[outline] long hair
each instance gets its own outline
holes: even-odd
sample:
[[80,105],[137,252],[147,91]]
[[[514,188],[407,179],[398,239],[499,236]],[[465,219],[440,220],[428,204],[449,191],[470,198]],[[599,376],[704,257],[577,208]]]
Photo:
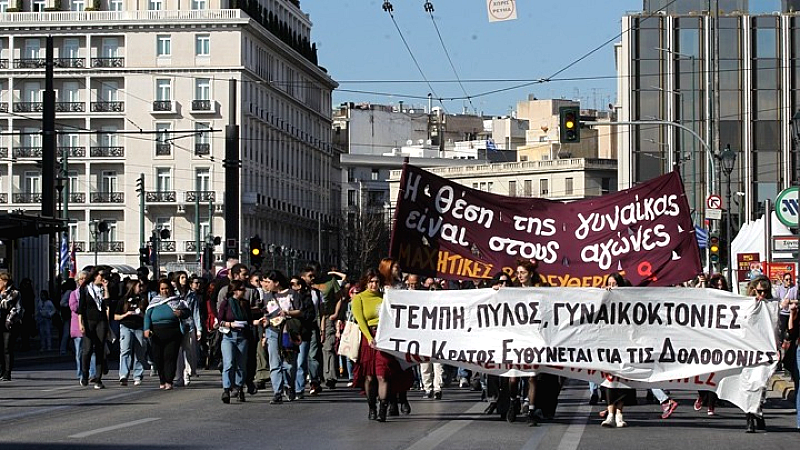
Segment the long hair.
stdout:
[[137,280],[131,279],[126,282],[125,287],[125,293],[122,299],[128,299],[133,297],[137,295],[135,291],[136,286],[143,282],[139,281],[141,280],[135,279]]
[[289,281],[286,277],[281,271],[272,269],[264,277],[278,284],[282,289],[286,289],[290,287]]
[[609,274],[608,278],[613,278],[616,282],[618,287],[621,287],[630,286],[630,283],[620,274],[617,272],[613,272],[615,273]]
[[[380,285],[389,284],[393,284],[392,268],[396,262],[393,258],[387,257],[381,260],[377,269],[377,272],[381,274],[382,281]],[[366,284],[363,284],[364,288],[366,288]]]
[[[379,279],[379,283],[382,287],[385,282],[384,276],[382,274],[379,269],[369,268],[364,274],[360,280],[359,283],[362,288],[362,291],[367,289],[368,282],[371,278],[376,277]],[[389,257],[384,259],[390,259]]]
[[[177,294],[182,297],[185,297],[188,293],[190,289],[188,273],[184,271],[175,271],[172,275],[172,282]],[[180,281],[181,275],[186,275],[187,284],[181,284]]]

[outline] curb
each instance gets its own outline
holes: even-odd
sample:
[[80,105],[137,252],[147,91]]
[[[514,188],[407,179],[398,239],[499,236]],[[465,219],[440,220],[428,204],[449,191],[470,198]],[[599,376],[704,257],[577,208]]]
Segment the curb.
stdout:
[[774,375],[770,381],[770,390],[780,395],[781,398],[785,400],[794,400],[795,393],[794,390],[794,384],[791,379],[781,375]]

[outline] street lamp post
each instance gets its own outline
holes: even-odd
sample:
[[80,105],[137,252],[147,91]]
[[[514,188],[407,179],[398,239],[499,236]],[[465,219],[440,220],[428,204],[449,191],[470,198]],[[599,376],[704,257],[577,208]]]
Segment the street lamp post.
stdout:
[[[797,178],[796,182],[800,185],[800,109],[794,115],[791,122],[794,145],[794,149],[796,153],[795,158],[795,162],[797,173]],[[798,262],[797,272],[795,272],[795,282],[797,285],[798,281],[797,275],[800,271],[800,231],[798,231],[798,247],[797,254]]]
[[98,238],[100,234],[105,233],[109,231],[109,227],[108,223],[104,220],[101,221],[97,219],[91,221],[92,225],[93,223],[92,232],[94,240],[94,266],[97,266],[98,262],[98,258],[99,242]]
[[731,278],[732,274],[731,253],[732,231],[731,222],[731,199],[732,195],[731,186],[731,176],[736,160],[736,152],[732,150],[728,144],[725,149],[721,152],[720,157],[722,168],[726,176],[727,189],[726,196],[726,234],[727,244],[726,242],[727,277],[729,289],[732,289],[732,282]]

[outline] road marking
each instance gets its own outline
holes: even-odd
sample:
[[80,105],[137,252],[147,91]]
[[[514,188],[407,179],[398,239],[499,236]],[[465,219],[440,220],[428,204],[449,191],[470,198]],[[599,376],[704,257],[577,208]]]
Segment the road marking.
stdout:
[[136,390],[134,391],[124,393],[83,402],[78,402],[73,404],[48,407],[41,408],[16,414],[0,415],[0,422],[44,414],[48,414],[57,411],[74,408],[79,406],[96,405],[105,402],[134,395],[143,391]]
[[76,390],[80,388],[81,389],[85,389],[85,387],[79,386],[63,386],[61,387],[42,390],[40,391],[43,392],[51,392],[65,390],[70,390],[74,389]]
[[138,420],[101,428],[80,433],[68,436],[70,438],[82,438],[98,434],[134,426],[158,420],[161,418],[147,418]]
[[593,408],[588,404],[584,404],[579,407],[575,416],[575,420],[572,421],[565,432],[556,450],[576,450],[580,443],[591,413]]
[[449,421],[412,445],[406,450],[430,450],[435,448],[459,431],[472,423],[472,420],[463,420],[463,417],[473,414],[482,413],[486,407],[487,403],[478,403],[460,415],[460,419]]

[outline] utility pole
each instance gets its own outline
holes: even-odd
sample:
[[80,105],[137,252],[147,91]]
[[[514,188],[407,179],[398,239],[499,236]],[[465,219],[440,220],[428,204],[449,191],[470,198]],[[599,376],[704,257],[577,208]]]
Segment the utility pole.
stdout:
[[196,178],[195,205],[195,232],[196,260],[198,263],[198,272],[202,274],[202,267],[199,267],[201,258],[201,243],[200,220],[200,210],[199,212],[200,204],[200,182],[199,178]]
[[137,181],[137,190],[140,202],[139,227],[140,245],[139,249],[145,248],[146,245],[145,240],[145,173],[141,173]]
[[240,210],[239,177],[239,168],[241,164],[239,157],[239,128],[236,124],[237,106],[237,93],[236,80],[232,78],[229,81],[229,123],[226,127],[225,154],[224,166],[225,170],[225,215],[226,258],[237,258],[239,254],[239,214]]
[[[56,156],[55,121],[54,61],[53,40],[52,36],[47,36],[46,40],[45,77],[45,89],[43,95],[42,133],[42,188],[41,211],[43,217],[56,218],[55,197],[55,172]],[[57,242],[56,233],[50,232],[48,236],[48,276],[50,292],[56,292],[55,274],[58,270],[53,270],[54,262],[61,259],[56,257]]]

